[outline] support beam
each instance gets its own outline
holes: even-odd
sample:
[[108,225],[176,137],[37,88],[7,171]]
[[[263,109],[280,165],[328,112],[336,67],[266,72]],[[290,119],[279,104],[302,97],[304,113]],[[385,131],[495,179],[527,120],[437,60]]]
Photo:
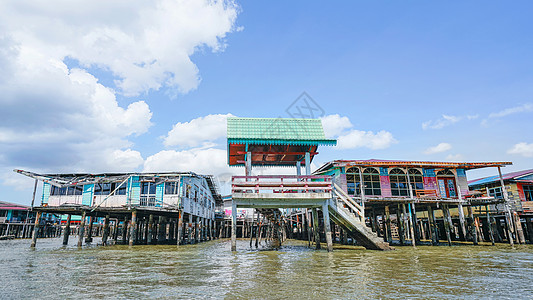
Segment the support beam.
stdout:
[[236,236],[237,216],[237,207],[235,201],[232,200],[232,215],[231,234],[231,251],[236,251]]
[[110,233],[110,229],[109,225],[110,221],[110,216],[108,213],[105,217],[104,222],[104,226],[102,240],[102,245],[107,245],[107,241]]
[[385,207],[385,234],[386,242],[391,243],[392,243],[392,232],[391,228],[390,209],[388,205],[386,206]]
[[311,175],[311,165],[310,154],[311,153],[307,152],[305,154],[305,165],[306,175]]
[[86,213],[87,212],[83,211],[81,220],[79,229],[79,233],[77,246],[80,247],[82,246],[84,234],[85,232]]
[[[467,208],[468,213],[469,225],[469,230],[470,236],[474,245],[478,245],[478,238],[477,231],[475,227],[475,222],[472,208],[473,207],[469,206]],[[465,236],[465,241],[466,239],[466,234]]]
[[129,246],[133,246],[136,242],[136,236],[137,230],[136,232],[137,218],[137,211],[135,210],[133,210],[131,214],[131,226],[130,235]]
[[71,218],[71,214],[68,214],[65,228],[63,235],[63,245],[68,245],[68,242],[70,234]]
[[508,240],[511,245],[514,245],[513,236],[514,228],[513,223],[513,219],[511,215],[510,203],[509,202],[508,196],[501,171],[501,166],[497,166],[498,170],[501,187],[502,193],[504,197],[505,202],[504,207],[507,225]]
[[87,234],[87,238],[85,239],[85,243],[91,243],[93,241],[92,234],[93,228],[94,218],[95,217],[91,216],[89,218],[88,230]]
[[448,245],[450,246],[452,245],[451,236],[451,226],[452,226],[450,213],[449,210],[448,205],[443,205],[442,212],[443,212],[443,216],[444,226],[447,238]]
[[176,245],[179,247],[182,242],[183,236],[183,213],[184,215],[183,210],[179,210],[178,214],[178,219],[177,240]]
[[153,228],[154,218],[153,214],[150,214],[149,217],[147,227],[148,232],[147,235],[147,244],[149,244],[149,245],[153,243]]
[[489,235],[491,242],[492,245],[495,245],[494,235],[492,222],[491,217],[489,211],[488,205],[485,206],[486,211],[486,215],[487,223],[486,222],[488,229]]
[[[398,203],[397,208],[397,213],[396,211],[398,230],[399,240],[401,245],[405,245],[405,232],[404,215],[402,211],[402,204]],[[403,205],[404,210],[405,209],[405,205]]]
[[35,248],[36,244],[39,227],[41,216],[42,213],[39,211],[37,211],[34,226],[32,237],[31,248]]
[[435,218],[433,207],[430,205],[427,206],[428,212],[428,220],[431,236],[432,244],[436,246],[439,242],[439,236],[437,224]]
[[313,226],[313,230],[315,242],[315,248],[317,249],[321,249],[320,238],[319,228],[319,224],[318,213],[317,208],[312,208]]
[[412,244],[413,248],[416,248],[416,241],[414,228],[415,224],[413,223],[413,219],[411,205],[409,205],[409,217],[410,229]]
[[333,243],[332,238],[331,225],[329,216],[329,212],[328,208],[329,204],[328,201],[330,200],[326,200],[323,205],[322,207],[323,217],[324,227],[326,238],[327,248],[328,252],[334,251],[333,250]]

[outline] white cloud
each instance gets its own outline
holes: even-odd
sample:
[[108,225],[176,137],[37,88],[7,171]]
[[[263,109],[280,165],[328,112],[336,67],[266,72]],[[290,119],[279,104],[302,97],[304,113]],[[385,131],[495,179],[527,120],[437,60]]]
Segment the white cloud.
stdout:
[[432,120],[422,123],[422,127],[424,130],[429,129],[440,129],[449,126],[458,122],[462,119],[462,117],[442,114],[442,118],[436,120]]
[[227,128],[227,118],[234,116],[231,114],[215,114],[197,118],[187,122],[179,122],[175,124],[164,139],[164,146],[195,147],[202,145],[206,146],[218,139],[226,136]]
[[509,154],[516,154],[521,155],[525,157],[533,157],[533,143],[528,144],[528,143],[523,142],[515,144],[511,149],[510,149],[506,152]]
[[138,101],[131,103],[125,108],[118,105],[114,91],[100,84],[94,76],[81,69],[70,69],[60,60],[47,57],[34,49],[16,46],[7,45],[16,50],[4,53],[4,67],[11,72],[4,80],[0,80],[0,106],[0,147],[2,151],[0,166],[12,168],[24,168],[43,171],[66,172],[83,171],[132,170],[143,163],[139,152],[130,149],[132,144],[127,137],[145,133],[151,125],[152,112],[144,101]]
[[498,112],[491,113],[488,117],[491,118],[499,118],[518,113],[526,112],[530,112],[533,111],[533,104],[531,103],[527,103],[522,105],[504,109]]
[[448,154],[450,155],[446,156],[446,160],[451,161],[459,162],[464,160],[462,155],[460,154]]
[[328,115],[320,118],[321,120],[325,135],[328,138],[332,138],[339,135],[346,129],[353,127],[353,126],[348,117],[342,117],[337,114],[332,115]]
[[397,143],[393,136],[390,132],[384,131],[380,131],[374,134],[372,131],[351,130],[350,132],[344,135],[338,137],[337,148],[340,149],[350,149],[364,147],[374,150],[380,149],[384,149],[389,147],[393,144]]
[[439,143],[438,145],[431,147],[427,148],[424,152],[424,154],[432,154],[444,152],[449,150],[453,148],[452,147],[449,143]]
[[3,36],[12,40],[17,47],[34,49],[48,59],[62,60],[67,57],[79,62],[83,67],[96,67],[110,71],[116,78],[116,85],[125,95],[133,96],[151,89],[156,90],[164,86],[176,89],[182,94],[196,88],[200,80],[197,67],[190,58],[193,53],[204,47],[217,51],[224,48],[224,39],[227,33],[232,32],[239,8],[230,0],[190,0],[178,1],[166,0],[152,1],[126,0],[112,1],[97,0],[91,1],[21,1],[4,1],[0,3],[0,32],[8,33]]

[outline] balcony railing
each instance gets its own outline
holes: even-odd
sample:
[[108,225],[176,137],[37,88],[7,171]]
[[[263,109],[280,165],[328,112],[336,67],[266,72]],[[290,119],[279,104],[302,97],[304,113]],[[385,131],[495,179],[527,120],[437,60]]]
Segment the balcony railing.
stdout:
[[332,190],[332,180],[331,176],[307,175],[300,176],[294,175],[262,175],[258,176],[232,176],[232,192],[235,193],[330,193]]

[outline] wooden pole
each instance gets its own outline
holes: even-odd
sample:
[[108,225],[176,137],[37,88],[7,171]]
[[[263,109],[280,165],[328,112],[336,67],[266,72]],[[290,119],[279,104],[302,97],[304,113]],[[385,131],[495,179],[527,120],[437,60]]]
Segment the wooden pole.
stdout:
[[502,193],[504,197],[505,202],[504,207],[507,225],[508,240],[511,245],[514,245],[513,238],[513,233],[514,229],[513,222],[511,215],[510,203],[509,202],[508,196],[501,171],[501,167],[499,166],[498,165],[498,169],[501,187]]
[[317,208],[312,208],[313,228],[314,237],[315,241],[315,248],[317,249],[321,249],[320,238],[319,228],[319,224],[318,213]]
[[[402,204],[398,203],[397,214],[398,232],[400,243],[401,245],[405,245],[405,233],[404,215],[402,212]],[[403,207],[404,208],[405,208],[404,204]]]
[[86,211],[83,211],[81,220],[80,225],[78,240],[77,246],[80,247],[82,246],[84,234],[85,232],[85,231]]
[[133,210],[131,214],[131,218],[130,227],[131,225],[130,233],[129,246],[133,246],[136,242],[136,232],[137,218],[137,214],[136,210]]
[[520,217],[516,211],[513,211],[512,215],[514,219],[515,229],[518,240],[520,244],[525,244],[525,238],[523,230],[521,223]]
[[495,243],[493,229],[492,222],[489,211],[488,205],[485,206],[486,212],[487,225],[488,227],[489,235],[492,245],[495,245]]
[[177,241],[177,246],[178,246],[182,243],[183,235],[183,218],[184,218],[183,214],[184,214],[183,210],[179,210],[178,220],[178,224]]
[[413,224],[414,217],[413,219],[411,205],[409,205],[410,228],[412,243],[413,248],[416,248],[416,240],[414,228],[415,224]]
[[93,225],[94,221],[94,217],[92,216],[91,216],[89,218],[88,230],[87,234],[87,238],[85,239],[85,243],[91,243],[93,239],[92,238]]
[[102,239],[102,243],[103,245],[107,245],[107,241],[110,233],[110,229],[109,225],[110,219],[109,221],[110,216],[108,213],[105,217],[104,222],[104,227]]
[[451,218],[449,210],[448,205],[443,205],[442,211],[443,213],[443,218],[445,230],[447,238],[448,245],[450,246],[452,245],[451,236],[451,225],[452,227],[451,221],[450,223]]
[[412,225],[413,229],[412,234],[413,232],[414,236],[413,240],[417,242],[415,243],[419,243],[420,241],[420,232],[418,228],[418,222],[416,210],[416,206],[414,202],[413,201],[410,205],[411,211],[410,213],[412,214],[411,217]]
[[65,227],[63,239],[63,245],[68,245],[68,241],[70,234],[71,218],[71,214],[68,214],[67,217],[66,225]]
[[40,220],[41,216],[42,213],[39,211],[37,211],[33,231],[32,237],[31,248],[35,248],[36,244],[39,227]]
[[236,204],[234,200],[232,200],[232,215],[231,234],[231,251],[236,251],[236,235],[237,217],[237,208]]
[[438,233],[438,229],[435,218],[433,207],[429,204],[427,207],[428,215],[427,219],[428,225],[428,233],[432,243],[432,245],[438,245],[439,240]]
[[390,209],[388,205],[386,205],[385,208],[385,227],[386,241],[391,244],[392,240],[391,220],[390,218]]
[[[469,222],[469,231],[472,238],[472,241],[474,245],[478,245],[478,237],[477,232],[475,226],[475,222],[473,214],[473,211],[471,206],[469,206],[467,207]],[[465,239],[466,241],[466,237],[465,235]]]
[[328,201],[330,200],[326,200],[323,205],[322,207],[323,217],[324,227],[326,238],[327,248],[328,252],[334,251],[333,250],[333,244],[332,237],[331,226],[328,207],[329,206]]

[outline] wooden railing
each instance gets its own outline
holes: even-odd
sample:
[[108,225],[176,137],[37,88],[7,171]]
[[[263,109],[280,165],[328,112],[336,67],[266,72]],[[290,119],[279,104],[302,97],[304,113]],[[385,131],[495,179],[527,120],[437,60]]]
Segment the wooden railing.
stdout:
[[232,192],[235,193],[330,193],[332,189],[332,180],[331,176],[305,175],[300,176],[294,175],[262,175],[258,176],[232,176]]
[[419,198],[434,198],[438,197],[437,192],[436,190],[416,190],[416,197]]

